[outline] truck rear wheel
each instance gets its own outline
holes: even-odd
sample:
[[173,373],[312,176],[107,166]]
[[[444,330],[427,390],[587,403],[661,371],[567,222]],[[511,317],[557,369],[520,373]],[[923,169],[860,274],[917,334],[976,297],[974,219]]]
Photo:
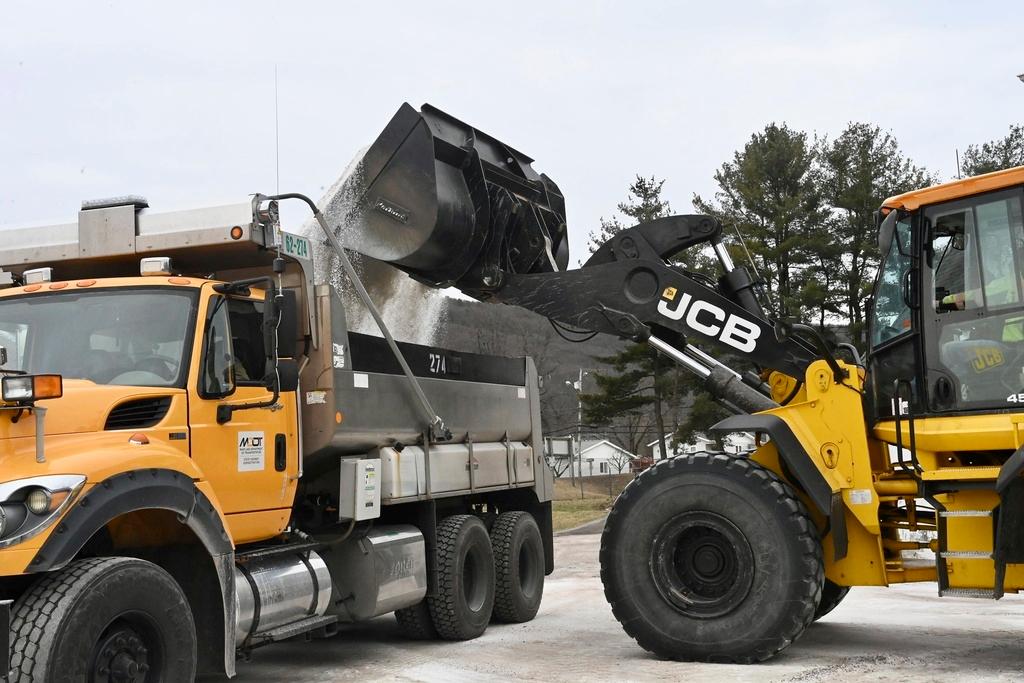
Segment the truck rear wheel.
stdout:
[[812,621],[819,599],[823,576],[822,551],[816,530],[805,508],[789,486],[771,471],[749,459],[718,454],[696,454],[659,463],[635,479],[616,500],[603,532],[600,559],[605,594],[617,619],[640,646],[663,658],[698,661],[749,663],[768,659],[794,641]]
[[415,640],[432,640],[438,638],[438,633],[434,626],[427,601],[426,599],[410,607],[396,610],[395,615],[399,628],[406,637]]
[[522,623],[532,620],[538,612],[543,594],[545,563],[543,540],[538,526],[532,515],[522,510],[500,514],[491,529],[491,539],[495,562],[495,593],[494,616],[499,622]]
[[838,606],[850,591],[850,587],[838,585],[826,578],[823,583],[820,601],[814,615],[814,622],[828,614]]
[[438,593],[427,599],[434,626],[441,638],[448,640],[466,640],[478,637],[485,631],[492,615],[495,593],[495,578],[494,559],[489,535],[485,526],[479,518],[471,515],[454,515],[444,519],[437,527],[437,553]]
[[171,576],[157,565],[136,558],[115,557],[80,560],[39,580],[15,603],[11,625],[13,682],[33,682],[79,680],[98,681],[186,681],[195,678],[197,650],[193,617],[185,595]]

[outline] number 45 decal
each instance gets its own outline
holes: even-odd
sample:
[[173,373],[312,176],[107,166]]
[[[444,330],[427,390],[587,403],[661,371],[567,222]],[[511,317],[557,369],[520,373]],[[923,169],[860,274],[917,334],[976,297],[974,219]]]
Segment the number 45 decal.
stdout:
[[1024,393],[1019,393],[1015,394],[1010,394],[1005,401],[1015,403],[1020,403],[1024,404]]

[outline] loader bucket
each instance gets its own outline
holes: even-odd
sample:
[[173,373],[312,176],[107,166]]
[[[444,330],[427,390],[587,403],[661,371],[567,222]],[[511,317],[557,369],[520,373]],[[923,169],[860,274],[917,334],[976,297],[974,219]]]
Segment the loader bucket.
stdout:
[[350,206],[338,235],[348,248],[394,265],[432,286],[457,286],[471,294],[482,295],[501,286],[506,274],[547,272],[566,269],[568,258],[564,200],[554,181],[533,171],[530,158],[490,136],[426,104],[418,111],[404,103],[374,143],[368,148],[358,168],[349,176],[340,192]]

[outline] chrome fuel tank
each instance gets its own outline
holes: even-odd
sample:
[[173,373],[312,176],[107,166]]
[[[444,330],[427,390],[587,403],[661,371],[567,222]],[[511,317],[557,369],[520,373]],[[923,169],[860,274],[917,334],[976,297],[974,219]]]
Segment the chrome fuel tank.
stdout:
[[308,551],[300,554],[274,555],[241,562],[235,566],[236,599],[236,646],[242,646],[248,638],[308,618],[325,614],[329,605],[332,589],[332,580],[327,565],[316,551]]

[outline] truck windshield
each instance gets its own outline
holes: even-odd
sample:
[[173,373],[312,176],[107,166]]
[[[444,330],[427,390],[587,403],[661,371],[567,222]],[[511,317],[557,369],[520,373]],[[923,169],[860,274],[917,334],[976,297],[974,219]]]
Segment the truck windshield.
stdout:
[[33,295],[0,300],[0,345],[7,349],[8,360],[3,369],[39,373],[58,373],[68,379],[84,379],[100,384],[163,387],[184,386],[186,350],[196,306],[196,297],[189,291],[148,288],[144,291],[119,289],[63,292],[43,295]]

